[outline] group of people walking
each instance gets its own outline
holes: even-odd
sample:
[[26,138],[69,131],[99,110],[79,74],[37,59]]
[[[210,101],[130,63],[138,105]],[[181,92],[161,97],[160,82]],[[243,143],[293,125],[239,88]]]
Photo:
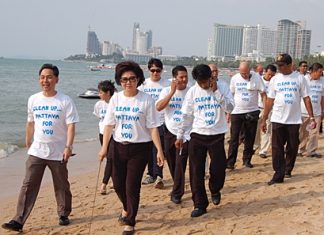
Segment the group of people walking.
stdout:
[[[324,112],[324,85],[320,78],[323,74],[323,65],[316,63],[309,67],[309,73],[294,71],[292,58],[287,54],[279,54],[275,64],[268,65],[264,71],[252,71],[248,62],[240,62],[239,73],[231,78],[230,85],[218,79],[218,69],[216,64],[201,64],[194,67],[192,71],[193,85],[189,85],[187,68],[181,65],[175,66],[172,70],[172,78],[168,80],[162,78],[163,64],[159,59],[152,58],[148,63],[150,77],[145,79],[143,71],[137,63],[130,61],[121,62],[116,66],[115,81],[123,89],[117,93],[113,83],[106,81],[99,83],[98,87],[101,100],[96,103],[93,113],[99,118],[100,140],[102,145],[98,155],[100,161],[107,158],[103,182],[100,191],[105,194],[109,179],[112,175],[113,187],[122,204],[122,210],[118,218],[118,223],[125,226],[122,234],[134,234],[142,184],[153,184],[156,189],[164,188],[163,169],[165,157],[174,184],[169,197],[174,204],[180,204],[184,192],[186,167],[189,158],[189,177],[194,208],[191,213],[191,217],[198,217],[206,213],[209,202],[205,186],[206,157],[210,157],[209,170],[209,187],[212,203],[217,206],[221,201],[221,191],[225,181],[226,169],[235,170],[239,144],[244,143],[243,158],[243,167],[252,168],[252,157],[255,153],[255,146],[259,145],[259,155],[263,158],[267,157],[271,146],[274,175],[267,184],[283,183],[285,177],[291,177],[297,154],[320,157],[316,152],[319,128]],[[58,81],[58,68],[52,65],[44,65],[39,72],[39,80],[43,91],[30,97],[28,104],[28,120],[26,130],[26,144],[29,148],[25,180],[18,200],[17,213],[11,221],[2,225],[3,228],[17,231],[21,230],[35,202],[44,170],[47,165],[52,171],[60,225],[70,224],[68,217],[71,211],[71,194],[68,181],[66,164],[72,152],[75,124],[79,118],[71,99],[55,90],[55,86]],[[225,134],[230,131],[229,150],[226,158],[225,145]],[[147,167],[148,173],[142,178]]]

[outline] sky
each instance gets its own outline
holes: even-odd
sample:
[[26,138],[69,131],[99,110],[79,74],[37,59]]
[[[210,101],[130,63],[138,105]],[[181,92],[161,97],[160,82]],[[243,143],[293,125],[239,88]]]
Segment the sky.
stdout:
[[324,49],[324,32],[323,28],[324,14],[324,0],[274,0],[270,1],[256,0],[226,0],[222,1],[212,0],[163,0],[157,1],[145,0],[30,0],[0,0],[0,56],[15,58],[62,59],[74,54],[85,54],[88,26],[96,32],[100,41],[111,41],[117,43],[123,47],[131,47],[132,39],[132,31],[134,22],[140,23],[141,31],[153,30],[153,46],[161,46],[165,55],[193,56],[207,56],[207,41],[211,35],[214,23],[237,25],[262,25],[276,30],[278,20],[287,19],[295,21],[299,20],[306,21],[306,28],[312,30],[311,53],[317,52]]

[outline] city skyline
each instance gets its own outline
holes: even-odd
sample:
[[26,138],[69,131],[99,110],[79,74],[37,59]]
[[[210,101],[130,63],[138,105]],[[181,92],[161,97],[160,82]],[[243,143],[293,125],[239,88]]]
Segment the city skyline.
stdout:
[[323,17],[324,7],[321,1],[317,0],[304,1],[296,0],[285,2],[275,0],[271,2],[252,0],[241,4],[233,0],[218,3],[212,0],[206,0],[202,2],[178,0],[174,1],[167,0],[159,5],[143,0],[138,2],[130,1],[113,1],[95,0],[91,1],[74,0],[66,1],[58,0],[48,8],[47,1],[35,0],[27,1],[13,0],[2,2],[0,12],[1,25],[0,56],[9,57],[50,58],[61,59],[74,54],[85,54],[86,34],[89,25],[102,41],[108,40],[118,44],[124,48],[132,48],[132,30],[134,22],[140,22],[141,28],[153,30],[154,34],[153,45],[163,46],[163,54],[170,54],[184,56],[198,55],[206,57],[208,40],[214,23],[233,25],[261,25],[271,29],[276,29],[277,23],[280,19],[288,19],[294,22],[300,20],[307,22],[306,28],[312,31],[311,44],[311,53],[317,52],[324,49],[324,33],[321,29],[321,22]]

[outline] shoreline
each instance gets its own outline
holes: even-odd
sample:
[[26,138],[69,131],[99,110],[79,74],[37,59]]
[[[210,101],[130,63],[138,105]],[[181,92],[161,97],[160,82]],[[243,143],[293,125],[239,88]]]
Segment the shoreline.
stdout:
[[[254,168],[250,169],[242,167],[242,147],[241,145],[235,171],[227,171],[226,181],[222,193],[222,200],[220,206],[215,206],[210,202],[206,214],[198,218],[190,218],[190,213],[193,208],[189,182],[188,169],[186,173],[185,193],[181,204],[177,205],[172,203],[168,194],[172,188],[172,182],[167,165],[164,170],[165,188],[161,190],[154,189],[152,185],[142,185],[140,204],[137,219],[136,234],[261,234],[321,234],[324,229],[324,172],[324,158],[317,159],[298,156],[292,178],[288,179],[282,184],[268,186],[267,184],[273,173],[272,169],[271,158],[262,159],[256,153],[253,157]],[[73,208],[70,218],[72,223],[68,226],[59,226],[56,213],[56,204],[49,169],[46,170],[47,174],[43,181],[39,195],[34,208],[24,227],[24,234],[32,235],[37,234],[88,234],[93,202],[96,179],[98,172],[98,164],[97,155],[100,145],[98,140],[81,144],[76,143],[74,148],[77,155],[70,160],[68,168],[73,198]],[[91,227],[92,234],[121,234],[122,228],[117,224],[117,219],[122,207],[114,191],[110,189],[108,195],[103,196],[97,193],[94,215]],[[8,222],[14,214],[18,195],[17,191],[3,198],[3,191],[7,191],[7,184],[19,190],[23,179],[25,160],[18,159],[27,156],[20,150],[14,156],[11,164],[7,163],[6,168],[11,175],[6,179],[0,178],[2,189],[0,203],[0,223]],[[324,154],[324,139],[321,137],[319,144],[319,153]],[[103,174],[104,164],[102,164],[99,185]],[[3,169],[2,159],[0,159],[0,175]],[[205,180],[206,187],[209,200],[208,180]],[[0,233],[5,232],[0,227]]]
[[[14,195],[18,193],[21,186],[24,178],[25,168],[25,163],[27,155],[27,148],[21,148],[15,152],[11,154],[8,157],[0,158],[0,184],[1,188],[6,188],[6,190],[0,193],[0,201],[6,198]],[[74,145],[74,150],[77,155],[71,158],[69,162],[68,168],[69,172],[69,177],[72,177],[95,171],[98,165],[97,154],[99,152],[100,144],[98,140],[90,140],[88,141],[76,142]],[[52,183],[51,175],[49,170],[47,167],[43,178],[42,185]]]

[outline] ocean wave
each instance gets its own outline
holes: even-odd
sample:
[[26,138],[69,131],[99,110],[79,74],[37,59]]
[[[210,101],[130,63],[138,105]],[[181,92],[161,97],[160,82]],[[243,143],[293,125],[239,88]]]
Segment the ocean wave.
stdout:
[[5,143],[1,143],[0,146],[0,158],[4,158],[9,156],[11,154],[15,152],[19,149],[19,146],[18,145],[14,145]]
[[[25,146],[20,144],[16,145],[7,143],[0,143],[0,159],[3,158],[7,157],[17,151],[22,148],[25,148]],[[82,143],[98,141],[98,138],[87,138],[83,139],[77,139],[73,142],[76,144],[82,144]]]

